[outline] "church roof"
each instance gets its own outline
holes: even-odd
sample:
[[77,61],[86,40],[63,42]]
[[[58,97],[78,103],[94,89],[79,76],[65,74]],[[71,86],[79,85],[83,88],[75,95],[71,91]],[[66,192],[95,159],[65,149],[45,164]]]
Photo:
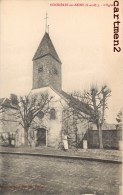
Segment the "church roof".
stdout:
[[85,103],[80,101],[69,94],[65,92],[62,90],[60,92],[61,96],[62,95],[68,100],[70,101],[70,106],[72,102],[72,106],[73,104],[75,108],[81,112],[82,112],[88,115],[90,114],[89,109],[90,109],[88,105]]
[[54,58],[59,62],[61,63],[60,59],[56,51],[52,42],[48,33],[46,31],[44,35],[44,36],[40,43],[38,48],[33,58],[33,60],[35,60],[39,58],[41,58],[47,55],[50,55]]

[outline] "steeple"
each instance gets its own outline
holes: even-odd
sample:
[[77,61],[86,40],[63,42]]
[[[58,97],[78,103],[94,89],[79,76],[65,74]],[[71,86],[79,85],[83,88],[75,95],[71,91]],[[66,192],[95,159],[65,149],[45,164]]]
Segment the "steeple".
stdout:
[[48,33],[46,31],[45,33],[42,40],[41,41],[37,50],[33,58],[33,60],[35,60],[43,57],[47,55],[50,55],[60,63],[61,63],[60,59],[57,53],[51,40]]
[[[50,38],[49,34],[46,32],[45,33],[41,41],[35,54],[33,58],[33,89],[35,89],[50,86],[59,91],[61,90],[62,81],[61,80],[61,61]],[[47,30],[47,21],[46,23],[46,27],[45,31],[48,31]],[[47,14],[46,16],[46,22],[47,20]]]

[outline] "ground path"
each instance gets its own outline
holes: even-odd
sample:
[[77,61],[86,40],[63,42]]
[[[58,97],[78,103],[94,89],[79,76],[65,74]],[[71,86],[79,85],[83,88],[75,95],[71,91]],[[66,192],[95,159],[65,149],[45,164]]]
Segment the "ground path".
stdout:
[[24,195],[28,194],[33,195],[46,195],[50,194],[57,195],[80,195],[85,193],[89,193],[96,192],[96,195],[119,195],[119,186],[121,186],[121,164],[101,162],[81,160],[64,159],[35,156],[0,154],[0,185],[1,189],[0,194],[5,195]]

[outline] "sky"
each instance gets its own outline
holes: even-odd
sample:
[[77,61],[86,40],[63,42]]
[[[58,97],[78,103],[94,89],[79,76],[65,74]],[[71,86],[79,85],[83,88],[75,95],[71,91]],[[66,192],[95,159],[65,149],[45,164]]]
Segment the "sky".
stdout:
[[[62,87],[64,91],[69,92],[76,90],[82,91],[89,88],[91,84],[96,84],[100,86],[106,83],[112,89],[112,94],[109,100],[109,108],[107,112],[107,121],[114,124],[116,116],[123,104],[123,67],[122,63],[123,53],[121,48],[121,52],[113,52],[113,24],[114,20],[113,15],[113,6],[103,6],[104,3],[112,4],[113,0],[93,0],[93,3],[99,4],[99,7],[91,7],[85,5],[86,3],[92,3],[92,1],[85,0],[75,1],[66,0],[62,1],[32,0],[1,0],[0,3],[0,67],[0,97],[8,97],[12,93],[19,95],[23,95],[29,92],[32,87],[32,68],[33,66],[32,59],[45,32],[45,17],[47,11],[48,15],[49,34],[57,52],[62,62]],[[76,3],[83,3],[85,6],[50,6],[51,3],[64,3],[73,4]],[[122,47],[123,36],[123,31],[120,23],[119,38],[120,46]],[[123,19],[123,15],[120,10],[119,15],[119,20]],[[122,1],[120,0],[120,8]]]

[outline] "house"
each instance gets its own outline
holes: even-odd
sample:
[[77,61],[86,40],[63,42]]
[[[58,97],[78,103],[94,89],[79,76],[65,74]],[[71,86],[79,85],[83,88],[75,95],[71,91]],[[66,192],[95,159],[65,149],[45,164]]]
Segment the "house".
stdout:
[[[8,145],[9,144],[10,146],[15,139],[15,135],[18,125],[18,123],[16,117],[17,108],[16,107],[16,96],[12,94],[11,93],[10,99],[8,98],[1,98],[0,101],[0,144]],[[14,142],[13,144],[15,144]]]

